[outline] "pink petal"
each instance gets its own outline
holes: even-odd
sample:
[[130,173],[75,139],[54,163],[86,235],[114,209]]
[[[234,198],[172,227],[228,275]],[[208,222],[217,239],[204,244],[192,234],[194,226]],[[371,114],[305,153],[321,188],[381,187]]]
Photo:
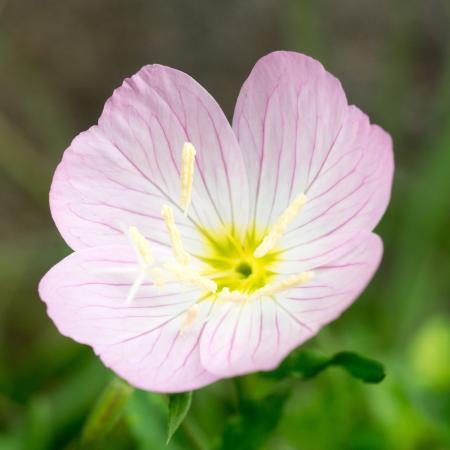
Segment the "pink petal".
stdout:
[[314,334],[314,330],[300,324],[293,320],[271,299],[265,299],[246,303],[236,303],[228,302],[215,304],[210,318],[201,339],[200,350],[202,363],[208,371],[222,377],[236,376],[261,370],[270,370],[277,366],[287,352],[287,348],[291,349],[293,342],[303,342]]
[[[279,295],[275,301],[269,298],[244,304],[229,303],[216,303],[201,339],[200,350],[202,363],[208,371],[219,376],[232,376],[260,370],[269,370],[275,368],[290,351],[317,333],[322,326],[338,317],[358,296],[372,277],[380,262],[382,251],[382,244],[378,236],[372,234],[365,241],[350,249],[336,261],[314,269],[316,273],[315,278],[303,286]],[[296,271],[296,265],[292,264],[292,271]]]
[[204,302],[200,305],[197,319],[180,333],[187,310],[196,302],[201,294],[197,289],[187,288],[182,292],[178,283],[168,283],[163,291],[159,291],[148,279],[138,292],[137,296],[131,305],[124,304],[127,294],[135,278],[133,274],[104,273],[103,268],[133,268],[136,264],[136,258],[133,251],[127,246],[105,246],[73,253],[51,269],[42,280],[39,288],[41,297],[47,305],[48,313],[62,334],[68,336],[81,343],[90,345],[106,365],[134,386],[152,391],[171,392],[184,391],[197,388],[213,382],[216,378],[201,366],[199,354],[199,339],[204,327],[209,305]]
[[307,193],[308,201],[290,227],[280,246],[289,249],[285,256],[293,261],[302,257],[314,258],[326,250],[340,245],[359,232],[372,230],[381,218],[389,201],[393,172],[392,142],[389,135],[376,125],[371,125],[366,115],[353,106],[349,106],[339,81],[325,70],[320,63],[302,54],[291,52],[276,52],[260,59],[241,89],[234,116],[233,126],[243,151],[249,175],[251,195],[256,199],[252,213],[261,226],[271,224],[300,192]]
[[[299,317],[313,329],[318,329],[340,316],[361,293],[366,287],[376,271],[381,261],[383,250],[383,244],[378,235],[371,233],[365,240],[347,248],[346,254],[342,254],[337,258],[323,265],[314,268],[315,276],[310,282],[303,286],[290,291],[280,300],[281,304],[295,316]],[[292,264],[292,273],[296,272],[296,266]]]
[[[200,224],[211,229],[236,221],[245,224],[248,198],[246,172],[238,143],[226,118],[213,98],[189,76],[174,69],[156,65],[145,67],[124,82],[107,102],[98,125],[79,135],[65,152],[63,160],[56,172],[51,191],[51,208],[54,219],[62,235],[74,249],[116,243],[119,235],[121,223],[136,225],[150,239],[167,245],[168,239],[160,213],[162,205],[166,203],[177,209],[177,221],[190,249],[200,242],[194,225]],[[197,150],[192,201],[188,219],[184,218],[178,207],[180,195],[180,181],[179,177],[182,146],[188,141],[193,143]]]

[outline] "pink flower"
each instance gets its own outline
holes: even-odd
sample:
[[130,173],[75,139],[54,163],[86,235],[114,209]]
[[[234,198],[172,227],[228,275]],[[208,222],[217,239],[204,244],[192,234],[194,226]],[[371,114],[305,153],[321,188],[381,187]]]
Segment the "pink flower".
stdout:
[[158,65],[146,66],[117,89],[107,103],[97,125],[75,137],[56,170],[50,194],[51,212],[60,232],[74,252],[50,270],[40,283],[40,294],[60,333],[91,346],[107,366],[136,387],[154,391],[171,392],[192,390],[222,378],[276,367],[289,351],[316,334],[321,327],[338,317],[356,299],[374,274],[382,255],[382,241],[372,232],[388,205],[393,173],[392,143],[389,135],[376,125],[371,125],[367,116],[354,106],[349,106],[339,81],[324,70],[320,63],[299,53],[275,52],[260,59],[241,89],[231,126],[212,97],[186,73]]

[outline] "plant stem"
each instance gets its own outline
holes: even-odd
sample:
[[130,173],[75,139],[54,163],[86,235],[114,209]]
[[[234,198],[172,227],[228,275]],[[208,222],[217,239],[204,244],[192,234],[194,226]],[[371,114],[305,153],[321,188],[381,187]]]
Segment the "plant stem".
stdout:
[[192,447],[196,450],[208,450],[209,446],[206,437],[201,430],[199,426],[190,414],[183,422],[181,426],[182,431],[189,441]]
[[242,405],[246,400],[247,396],[246,393],[245,384],[242,377],[234,377],[232,380],[234,388],[236,399],[237,409],[239,410],[241,409],[243,405]]

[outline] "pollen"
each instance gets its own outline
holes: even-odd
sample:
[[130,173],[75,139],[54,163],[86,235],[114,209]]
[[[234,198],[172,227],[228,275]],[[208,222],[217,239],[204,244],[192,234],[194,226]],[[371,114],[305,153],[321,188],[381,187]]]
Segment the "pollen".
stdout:
[[251,297],[247,294],[241,292],[237,290],[230,291],[229,287],[225,287],[218,293],[217,298],[220,301],[230,301],[236,303],[245,301],[249,299]]
[[195,161],[196,151],[192,143],[186,142],[183,146],[182,152],[181,167],[180,179],[181,183],[181,187],[180,204],[186,216],[189,205],[191,201],[192,190],[194,171],[194,167]]
[[150,246],[149,242],[147,240],[138,229],[134,226],[130,226],[128,229],[128,235],[138,255],[139,260],[141,265],[148,266],[153,264],[154,260]]
[[260,258],[267,254],[271,250],[273,249],[286,230],[289,225],[306,203],[307,199],[305,194],[301,192],[294,200],[283,212],[272,226],[260,245],[255,249],[254,255],[256,258]]
[[162,209],[161,214],[165,222],[166,226],[172,246],[173,253],[179,264],[186,265],[189,263],[189,257],[188,253],[184,250],[181,239],[181,236],[179,231],[175,224],[174,219],[173,211],[171,207],[165,204]]
[[189,328],[193,325],[197,318],[199,313],[199,305],[195,304],[188,308],[180,325],[180,335],[184,335],[187,328]]

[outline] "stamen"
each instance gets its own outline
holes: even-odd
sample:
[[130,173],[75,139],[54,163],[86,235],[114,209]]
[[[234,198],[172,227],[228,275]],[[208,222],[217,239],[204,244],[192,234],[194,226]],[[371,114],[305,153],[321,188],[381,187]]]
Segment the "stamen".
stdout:
[[310,271],[308,272],[302,272],[296,275],[291,276],[281,280],[272,282],[261,288],[255,291],[251,296],[253,298],[260,298],[264,296],[271,296],[286,290],[289,289],[300,286],[310,281],[314,276],[314,272]]
[[224,287],[219,293],[217,299],[221,301],[229,301],[237,303],[243,301],[247,300],[249,299],[249,295],[241,292],[237,290],[230,291],[229,287]]
[[172,245],[173,252],[176,259],[180,264],[187,265],[189,261],[189,257],[188,253],[184,249],[182,244],[181,237],[179,231],[176,226],[174,220],[173,211],[171,207],[167,205],[164,205],[161,212],[163,218],[165,222]]
[[186,328],[191,327],[197,318],[198,317],[199,309],[199,305],[195,304],[188,308],[186,312],[184,317],[180,325],[180,335],[184,335]]
[[149,274],[154,285],[160,290],[164,289],[165,282],[164,273],[162,269],[157,267],[149,270]]
[[186,142],[183,146],[182,153],[180,181],[181,181],[181,189],[180,204],[184,211],[186,216],[191,199],[193,180],[195,159],[196,151],[192,143]]
[[128,306],[132,303],[135,297],[145,278],[145,274],[144,272],[140,272],[137,276],[130,289],[128,293],[126,298],[125,303]]
[[196,271],[184,265],[177,263],[167,263],[163,265],[164,269],[172,273],[177,277],[178,281],[182,283],[199,287],[212,293],[215,293],[217,289],[217,284],[213,281],[202,275]]
[[126,305],[130,305],[133,301],[146,277],[149,276],[153,284],[159,289],[163,289],[165,281],[162,269],[158,268],[154,268],[146,271],[145,269],[141,269],[138,273],[127,295],[125,303]]
[[294,200],[284,211],[271,228],[268,233],[264,238],[261,244],[255,250],[254,255],[257,259],[265,255],[272,249],[273,249],[277,242],[285,232],[289,225],[305,204],[307,200],[306,194],[300,193]]
[[147,240],[140,232],[135,226],[130,226],[128,229],[128,235],[134,248],[136,251],[141,265],[147,266],[153,264],[154,260],[151,250],[149,242]]

